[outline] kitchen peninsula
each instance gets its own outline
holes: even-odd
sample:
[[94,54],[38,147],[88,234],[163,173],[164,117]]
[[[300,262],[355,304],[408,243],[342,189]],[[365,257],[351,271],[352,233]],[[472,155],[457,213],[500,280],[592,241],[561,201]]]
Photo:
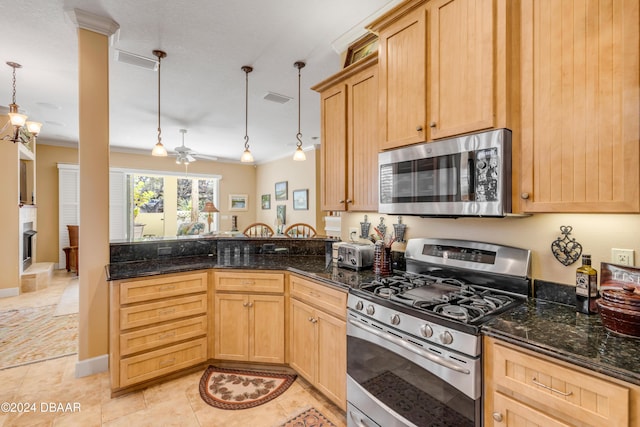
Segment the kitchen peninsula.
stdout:
[[[354,271],[335,267],[331,261],[331,239],[296,239],[188,237],[184,238],[111,243],[111,263],[106,267],[111,289],[111,340],[112,393],[116,395],[192,369],[199,369],[210,360],[230,360],[216,356],[216,347],[223,331],[216,329],[216,321],[222,321],[214,303],[220,296],[237,297],[239,308],[249,307],[255,296],[269,296],[274,303],[274,312],[285,310],[283,319],[276,329],[283,332],[277,340],[284,349],[284,364],[300,369],[300,361],[296,359],[296,344],[294,307],[305,307],[312,313],[320,312],[338,325],[345,325],[346,295],[349,289],[371,280],[373,276],[372,270]],[[628,390],[627,413],[632,426],[640,420],[640,370],[632,356],[637,351],[638,340],[618,336],[604,329],[599,316],[576,314],[573,306],[547,300],[548,291],[543,299],[530,297],[527,303],[499,316],[483,328],[486,349],[498,346],[565,367],[569,366],[592,378],[598,378]],[[327,356],[329,369],[316,366],[307,373],[298,372],[344,409],[344,369],[340,373],[335,367],[344,363],[344,354],[333,352]],[[150,325],[120,328],[128,310],[133,317],[150,311],[140,307],[151,308]],[[127,334],[138,339],[144,334],[148,348],[124,354],[115,350],[125,345]],[[234,329],[255,338],[251,321],[245,331],[241,320]],[[136,369],[143,369],[142,381],[129,381],[125,371],[133,375]],[[335,342],[346,345],[344,333],[338,327],[334,331]],[[123,300],[124,289],[130,289],[133,300]],[[329,371],[340,376],[336,380],[323,377]],[[137,367],[129,366],[137,357],[141,361]],[[164,350],[179,347],[178,353]],[[180,356],[188,356],[181,366]],[[485,369],[485,375],[496,372]],[[240,347],[250,344],[243,340]],[[251,361],[250,355],[243,360]],[[323,317],[310,315],[314,319]]]

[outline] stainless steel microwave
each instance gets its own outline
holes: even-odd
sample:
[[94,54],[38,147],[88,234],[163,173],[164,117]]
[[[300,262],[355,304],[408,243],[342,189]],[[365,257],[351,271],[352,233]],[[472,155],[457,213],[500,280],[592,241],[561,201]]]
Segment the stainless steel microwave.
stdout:
[[379,153],[379,212],[389,214],[453,217],[472,216],[502,217],[511,213],[511,131],[507,129],[498,129],[427,143],[413,145]]

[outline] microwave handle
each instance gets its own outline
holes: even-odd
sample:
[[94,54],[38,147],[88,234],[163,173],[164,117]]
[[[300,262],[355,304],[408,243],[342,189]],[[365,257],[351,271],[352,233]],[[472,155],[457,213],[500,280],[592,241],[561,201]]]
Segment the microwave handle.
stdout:
[[460,155],[460,183],[461,201],[467,201],[471,200],[471,195],[474,191],[475,187],[475,167],[474,169],[475,162],[473,156],[473,152],[462,152]]

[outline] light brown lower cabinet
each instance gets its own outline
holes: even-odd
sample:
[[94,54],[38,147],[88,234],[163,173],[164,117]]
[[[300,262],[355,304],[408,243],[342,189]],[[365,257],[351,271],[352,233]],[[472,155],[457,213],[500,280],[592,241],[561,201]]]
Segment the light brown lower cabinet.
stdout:
[[214,357],[221,360],[242,361],[265,363],[285,363],[285,290],[283,273],[237,272],[215,272],[214,319]]
[[115,394],[134,386],[178,372],[205,362],[208,358],[208,273],[205,271],[162,275],[149,278],[115,281],[110,284],[110,359],[111,391]]
[[632,426],[640,426],[640,387],[579,367],[525,349],[519,348],[494,338],[485,337],[483,357],[484,357],[485,394],[484,415],[485,426]]
[[290,344],[290,366],[339,407],[346,411],[346,293],[291,274],[290,279]]

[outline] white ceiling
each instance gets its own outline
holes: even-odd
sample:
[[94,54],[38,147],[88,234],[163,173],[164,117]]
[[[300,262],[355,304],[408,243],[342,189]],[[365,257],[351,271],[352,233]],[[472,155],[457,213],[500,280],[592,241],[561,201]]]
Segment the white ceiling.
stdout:
[[[298,59],[308,64],[301,71],[301,130],[304,148],[320,142],[320,123],[319,95],[309,88],[341,69],[340,56],[331,46],[354,41],[372,17],[400,1],[378,0],[173,0],[5,0],[0,3],[0,26],[3,30],[0,69],[0,105],[7,106],[11,101],[11,68],[4,63],[11,60],[24,66],[17,71],[17,102],[31,120],[44,122],[38,143],[73,145],[78,142],[77,34],[65,10],[75,8],[112,18],[121,28],[110,49],[110,144],[113,151],[142,150],[149,153],[157,138],[157,72],[114,61],[115,48],[154,59],[151,50],[160,49],[168,53],[161,66],[161,121],[163,142],[170,151],[181,144],[180,128],[188,129],[184,144],[199,153],[237,162],[243,150],[245,129],[245,73],[240,69],[245,64],[255,68],[249,75],[249,143],[257,164],[293,154],[298,121],[297,69],[293,65]],[[268,91],[294,98],[289,103],[281,104],[263,100]]]

